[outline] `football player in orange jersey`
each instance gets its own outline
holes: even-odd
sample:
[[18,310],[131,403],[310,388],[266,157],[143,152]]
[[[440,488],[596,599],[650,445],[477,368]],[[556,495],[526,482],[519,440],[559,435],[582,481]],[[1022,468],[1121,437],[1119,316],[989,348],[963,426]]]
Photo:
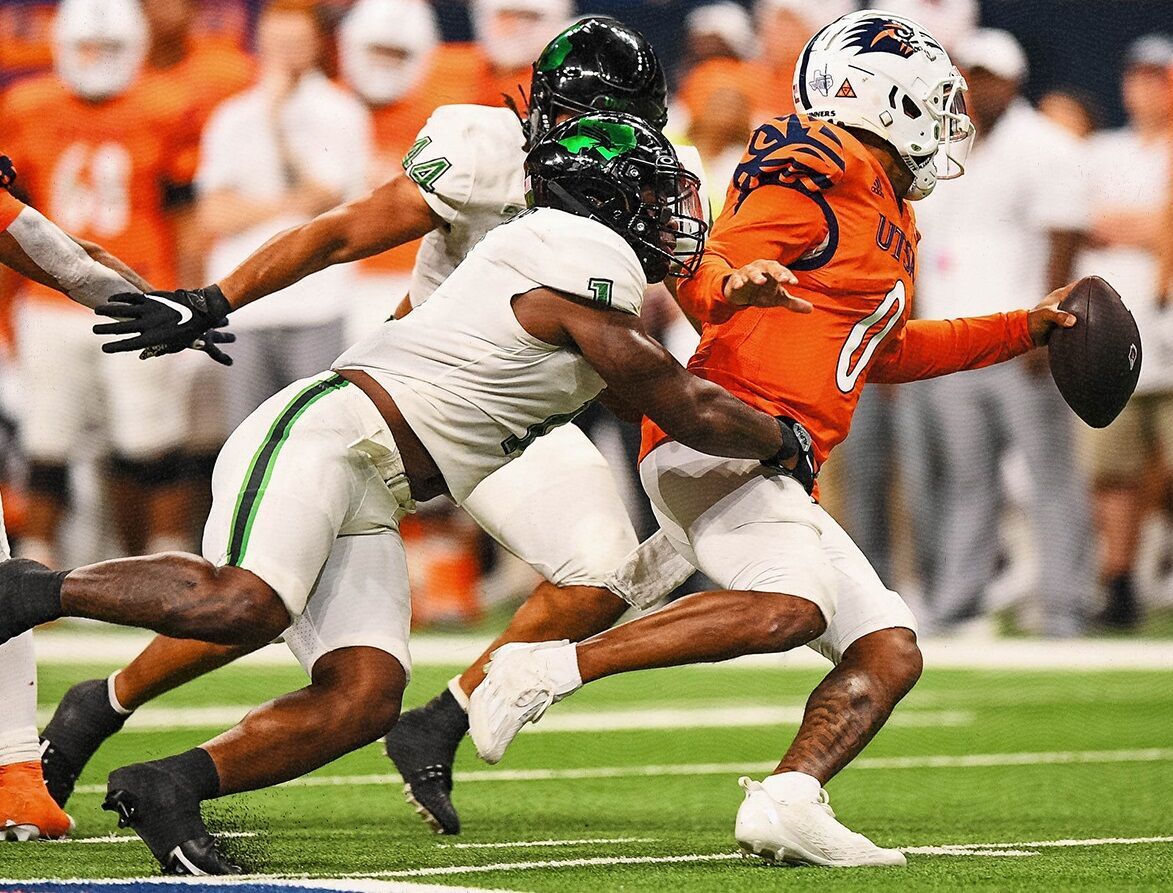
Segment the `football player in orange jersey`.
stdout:
[[[19,83],[6,94],[2,109],[6,148],[22,171],[24,194],[30,202],[77,235],[107,245],[156,287],[176,281],[172,201],[184,194],[182,173],[175,172],[177,120],[171,98],[134,82],[147,46],[146,26],[133,0],[65,0],[59,7],[53,29],[56,73]],[[111,449],[112,506],[127,551],[155,551],[187,544],[186,504],[177,455],[187,433],[186,407],[175,399],[175,365],[101,359],[100,342],[92,338],[88,316],[49,288],[33,283],[25,292],[19,315],[18,346],[28,399],[20,433],[32,464],[27,553],[55,563],[56,532],[68,500],[68,468],[87,422],[102,421]]]
[[[72,821],[51,798],[44,784],[35,720],[36,702],[36,671],[31,634],[24,634],[0,646],[0,841],[65,837],[73,827]],[[6,191],[16,176],[8,157],[0,155],[0,264],[91,308],[126,290],[147,290],[151,287],[126,266],[94,244],[73,240],[34,209],[25,206]],[[3,512],[0,506],[0,560],[9,558],[9,546],[3,526]]]
[[[864,381],[905,382],[1006,361],[1043,344],[1055,326],[1074,326],[1075,318],[1056,309],[1069,288],[1052,293],[1035,310],[948,321],[910,320],[917,237],[911,202],[929,195],[938,178],[958,176],[973,132],[961,98],[966,85],[938,43],[914,22],[883,13],[861,12],[839,19],[816,33],[801,55],[794,79],[795,103],[805,114],[773,119],[758,128],[737,171],[697,275],[678,288],[683,309],[704,324],[702,341],[689,369],[787,424],[805,449],[789,477],[770,477],[758,463],[715,458],[682,446],[646,419],[641,475],[662,531],[645,545],[655,555],[659,537],[726,590],[698,595],[586,641],[507,645],[495,652],[485,682],[471,695],[470,730],[481,756],[495,763],[521,726],[587,682],[620,672],[811,647],[837,664],[811,695],[798,734],[772,776],[763,782],[741,779],[747,795],[737,815],[736,837],[744,850],[772,861],[833,866],[906,864],[903,852],[880,847],[836,821],[822,786],[860,752],[921,674],[915,619],[898,594],[887,589],[858,548],[814,499],[817,469],[846,434]],[[813,311],[803,315],[779,311],[778,306]]]

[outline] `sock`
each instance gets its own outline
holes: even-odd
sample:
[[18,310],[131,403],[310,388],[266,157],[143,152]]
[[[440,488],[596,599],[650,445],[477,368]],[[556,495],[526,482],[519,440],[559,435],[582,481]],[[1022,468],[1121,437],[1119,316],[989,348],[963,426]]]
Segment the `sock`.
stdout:
[[124,707],[117,698],[115,682],[118,671],[110,675],[107,680],[107,694],[109,703],[114,712],[121,716],[125,717],[132,714],[133,710]]
[[447,689],[461,709],[467,714],[470,703],[470,699],[468,695],[464,693],[460,685],[461,676],[456,676],[448,682]]
[[577,645],[567,640],[563,640],[556,645],[542,651],[548,661],[547,665],[556,684],[554,693],[558,701],[572,694],[583,686],[578,663]]
[[179,777],[184,783],[201,801],[218,797],[220,793],[220,778],[214,762],[209,753],[201,747],[197,747],[178,755],[156,761],[157,766]]
[[0,616],[7,614],[0,626],[0,634],[6,630],[14,630],[17,634],[41,624],[58,619],[62,616],[61,590],[68,571],[53,572],[39,563],[25,559],[11,559],[0,564],[0,603],[3,607]]
[[813,802],[817,800],[822,786],[818,779],[808,774],[794,771],[787,771],[769,777],[763,780],[762,784],[766,791],[775,800],[782,803]]
[[425,705],[406,712],[385,739],[386,750],[401,772],[410,773],[438,765],[451,765],[456,751],[468,730],[468,715],[448,687]]
[[36,725],[37,676],[31,630],[0,645],[0,766],[24,762],[40,762],[40,753]]

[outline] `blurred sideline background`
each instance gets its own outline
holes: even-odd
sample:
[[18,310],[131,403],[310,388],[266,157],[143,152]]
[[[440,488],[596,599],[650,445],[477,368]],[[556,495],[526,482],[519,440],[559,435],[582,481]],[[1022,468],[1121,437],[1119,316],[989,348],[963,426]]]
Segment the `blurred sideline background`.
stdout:
[[[1057,284],[1094,272],[1114,283],[1139,319],[1145,351],[1141,389],[1121,419],[1101,433],[1084,428],[1059,400],[1045,368],[1025,361],[917,386],[868,388],[851,435],[822,473],[824,501],[869,556],[887,584],[909,598],[928,634],[985,640],[994,635],[1173,637],[1173,310],[1166,307],[1173,280],[1173,51],[1168,0],[888,0],[871,5],[918,18],[946,47],[967,76],[979,135],[966,178],[945,184],[917,208],[921,231],[916,312],[927,317],[973,315],[1031,305]],[[144,57],[110,99],[89,101],[70,66],[71,53],[94,51],[53,37],[56,3],[0,0],[0,146],[21,172],[16,193],[73,232],[110,248],[158,287],[201,286],[221,276],[272,235],[392,176],[433,108],[448,103],[524,104],[532,58],[575,14],[610,13],[644,31],[658,50],[674,91],[669,131],[698,145],[717,202],[755,124],[793,111],[789,84],[797,53],[817,27],[863,4],[845,0],[662,0],[332,0],[142,0]],[[0,488],[16,552],[57,566],[173,548],[197,549],[211,462],[230,429],[283,384],[326,367],[345,345],[387,317],[406,292],[414,245],[359,264],[322,272],[233,318],[239,363],[226,373],[199,356],[117,366],[100,355],[87,315],[46,291],[0,274]],[[533,588],[533,572],[496,548],[463,514],[439,499],[405,523],[417,626],[449,630],[486,629]],[[638,432],[597,408],[578,420],[608,455],[642,537],[653,524],[633,472]],[[697,339],[663,293],[645,304],[648,326],[684,361]],[[346,27],[355,5],[394,7],[397,28]]]

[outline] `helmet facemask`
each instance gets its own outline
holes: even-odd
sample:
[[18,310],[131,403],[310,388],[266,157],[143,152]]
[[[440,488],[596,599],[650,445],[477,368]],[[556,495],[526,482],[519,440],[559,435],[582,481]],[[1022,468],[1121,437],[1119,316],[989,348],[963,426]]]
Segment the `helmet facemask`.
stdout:
[[938,181],[953,179],[964,175],[966,162],[974,140],[975,128],[967,114],[964,97],[967,87],[962,75],[954,67],[949,77],[932,92],[927,101],[929,113],[935,119],[936,145],[932,152],[922,155],[901,155],[902,159],[915,178],[906,198],[919,201],[930,194]]
[[532,152],[527,167],[531,204],[554,208],[598,221],[621,236],[634,251],[650,284],[670,276],[684,278],[694,274],[702,254],[708,226],[700,195],[699,179],[681,166],[670,144],[660,134],[641,122],[644,137],[659,143],[637,145],[637,129],[621,120],[636,121],[635,117],[607,115],[603,118],[588,116],[561,125]]

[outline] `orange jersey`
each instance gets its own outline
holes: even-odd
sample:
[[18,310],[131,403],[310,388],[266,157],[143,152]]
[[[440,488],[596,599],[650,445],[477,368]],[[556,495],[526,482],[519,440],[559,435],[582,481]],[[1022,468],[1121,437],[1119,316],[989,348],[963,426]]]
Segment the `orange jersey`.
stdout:
[[[987,365],[1019,355],[1032,347],[1026,311],[952,321],[910,321],[918,236],[911,204],[897,199],[883,167],[855,137],[840,127],[798,115],[769,120],[755,131],[727,194],[725,207],[713,230],[696,276],[679,284],[678,299],[687,313],[704,323],[701,342],[688,367],[694,374],[720,385],[758,410],[799,419],[811,433],[817,465],[846,437],[865,381],[905,382]],[[758,259],[774,259],[789,268],[799,281],[788,290],[814,304],[814,313],[803,315],[776,308],[737,308],[723,301],[724,284],[732,271]],[[668,437],[657,425],[645,419],[642,456]]]
[[[167,212],[170,190],[191,180],[176,145],[183,145],[184,122],[177,117],[174,99],[141,83],[117,98],[101,103],[89,103],[73,95],[52,75],[17,84],[5,96],[0,115],[6,146],[20,174],[20,183],[34,206],[74,236],[100,243],[158,288],[172,288],[176,285],[174,233]],[[30,286],[31,295],[66,303],[68,299],[43,286]]]

